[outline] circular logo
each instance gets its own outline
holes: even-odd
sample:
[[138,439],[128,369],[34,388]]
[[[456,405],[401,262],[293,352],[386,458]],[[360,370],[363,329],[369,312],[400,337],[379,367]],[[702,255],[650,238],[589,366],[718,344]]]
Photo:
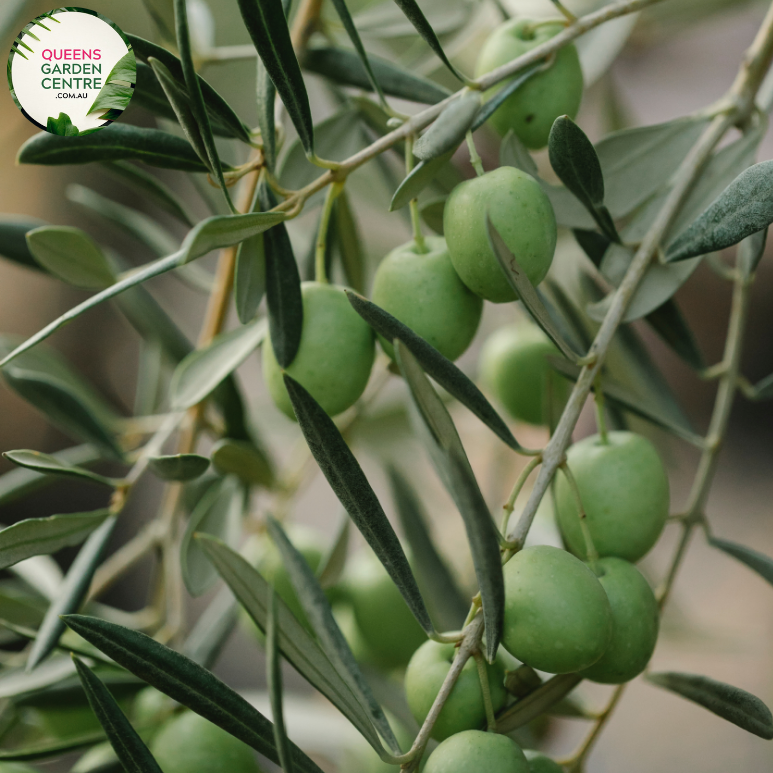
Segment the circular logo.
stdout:
[[74,136],[95,131],[117,119],[130,102],[136,82],[136,62],[134,54],[122,31],[110,20],[90,9],[65,7],[40,15],[27,24],[14,41],[9,56],[7,71],[10,90],[16,104],[28,120],[44,130],[59,135]]

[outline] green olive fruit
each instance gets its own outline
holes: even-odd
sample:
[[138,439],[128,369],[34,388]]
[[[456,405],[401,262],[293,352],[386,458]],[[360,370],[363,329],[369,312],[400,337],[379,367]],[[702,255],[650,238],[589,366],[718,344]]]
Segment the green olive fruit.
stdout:
[[610,557],[598,560],[599,581],[606,592],[612,610],[613,631],[610,643],[601,659],[580,674],[586,679],[606,684],[621,684],[634,678],[645,669],[655,649],[659,627],[659,607],[654,594],[648,582],[634,565],[622,559]]
[[563,768],[551,758],[535,750],[524,749],[524,753],[528,762],[530,773],[563,773]]
[[555,674],[575,672],[590,666],[601,658],[610,642],[612,634],[612,611],[604,589],[592,571],[572,554],[558,548],[542,545],[524,548],[504,566],[505,608],[502,644],[512,655],[533,668]]
[[431,754],[426,765],[424,773],[530,773],[528,763],[521,748],[512,740],[504,735],[476,730],[466,730],[450,737],[442,742]]
[[[405,676],[405,690],[409,707],[416,721],[421,725],[427,716],[450,669],[456,650],[453,644],[441,643],[429,640],[425,642],[414,654],[409,663]],[[461,731],[480,728],[487,722],[482,690],[476,661],[471,657],[465,664],[433,727],[432,737],[441,741]],[[493,665],[486,664],[492,705],[495,712],[503,707],[507,694],[504,686],[505,668],[500,662],[496,661]]]
[[[537,149],[547,146],[550,131],[555,119],[562,115],[577,116],[583,92],[583,76],[576,48],[571,44],[560,49],[547,69],[533,75],[514,92],[496,111],[489,120],[489,124],[503,137],[511,128],[516,135],[528,148]],[[480,76],[509,62],[550,39],[566,28],[562,23],[537,23],[528,19],[513,19],[498,27],[483,45],[476,66],[476,76]],[[507,80],[486,91],[486,97],[490,98],[507,84]]]
[[[653,444],[644,437],[630,432],[617,431],[608,433],[608,442],[604,444],[598,434],[572,445],[567,454],[568,465],[577,483],[582,504],[586,514],[586,523],[596,550],[601,557],[614,556],[634,562],[643,557],[654,545],[662,533],[669,511],[669,481],[661,460]],[[567,547],[578,556],[586,558],[585,544],[581,530],[576,502],[565,476],[558,474],[556,486],[556,511],[558,523]]]
[[363,640],[381,668],[393,668],[404,667],[418,647],[426,640],[426,635],[416,620],[396,586],[380,562],[372,552],[368,551],[356,557],[346,569],[346,587],[354,612],[355,619]]
[[[368,382],[375,354],[374,336],[371,328],[353,309],[341,287],[315,282],[303,282],[302,287],[303,311],[304,316],[300,344],[296,355],[286,372],[303,386],[329,415],[334,416],[348,409],[362,394]],[[277,361],[269,339],[263,344],[263,376],[273,401],[289,418],[296,418],[283,379],[282,370]]]
[[[428,252],[420,252],[413,241],[396,248],[383,259],[375,275],[372,291],[372,300],[427,341],[450,360],[455,360],[467,349],[477,330],[482,311],[482,301],[462,283],[451,262],[445,240],[441,237],[427,237],[425,241]],[[380,336],[381,346],[390,357],[395,357],[392,344]]]
[[459,277],[468,288],[484,299],[496,303],[510,302],[517,298],[490,245],[487,227],[487,215],[533,285],[539,284],[547,274],[553,258],[557,236],[556,220],[551,203],[537,181],[527,173],[513,167],[504,166],[478,177],[463,182],[456,186],[448,197],[444,210],[444,232],[451,260]]
[[228,771],[228,773],[260,773],[260,769],[251,748],[241,741],[202,717],[190,711],[185,711],[166,723],[159,731],[151,743],[150,750],[164,773],[212,773],[216,771]]
[[546,359],[547,355],[559,354],[558,350],[540,328],[530,323],[519,323],[500,328],[489,337],[482,348],[479,369],[482,380],[514,419],[537,425],[548,425],[551,417],[558,418],[569,392],[569,382],[555,371]]

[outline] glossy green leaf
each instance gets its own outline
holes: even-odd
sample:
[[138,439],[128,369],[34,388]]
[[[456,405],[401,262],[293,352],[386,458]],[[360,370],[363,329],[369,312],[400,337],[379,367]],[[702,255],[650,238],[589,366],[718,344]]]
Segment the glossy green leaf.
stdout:
[[434,630],[409,564],[399,541],[363,471],[332,420],[300,384],[285,373],[284,380],[301,429],[314,457],[339,500],[383,565],[421,626],[430,635]]
[[139,127],[118,122],[93,133],[74,137],[62,137],[46,132],[34,135],[21,146],[17,156],[17,163],[24,164],[60,165],[132,159],[157,167],[193,172],[202,172],[206,169],[189,143],[184,139],[160,130]]
[[322,588],[326,589],[334,587],[342,577],[348,555],[351,522],[345,510],[341,515],[338,527],[332,542],[320,561],[317,570],[316,575]]
[[434,158],[426,162],[422,161],[405,177],[395,192],[390,204],[390,211],[398,210],[405,206],[432,182],[440,170],[449,162],[453,152]]
[[331,226],[334,240],[340,254],[342,266],[347,285],[358,292],[364,292],[365,278],[366,256],[359,229],[345,189],[342,189],[334,202]]
[[767,238],[767,229],[764,229],[747,238],[740,244],[737,259],[738,269],[747,277],[752,276],[756,270],[758,265],[765,253]]
[[348,298],[355,311],[368,322],[377,333],[391,342],[398,339],[404,343],[421,365],[422,369],[442,387],[472,412],[504,442],[515,450],[522,448],[505,423],[477,387],[457,366],[442,355],[436,349],[398,320],[373,303],[351,291],[347,291]]
[[602,234],[595,231],[590,231],[582,229],[573,229],[573,234],[578,244],[593,263],[598,268],[611,244],[610,240]]
[[726,720],[757,736],[769,740],[773,739],[773,716],[767,706],[757,697],[739,688],[699,675],[670,672],[654,673],[645,677],[652,683],[669,690],[700,705]]
[[754,571],[769,583],[773,585],[773,559],[764,554],[740,544],[733,542],[713,537],[709,537],[709,544],[714,547],[732,556]]
[[0,530],[0,569],[5,569],[33,556],[52,554],[63,548],[80,544],[97,528],[102,524],[109,515],[109,511],[104,509],[91,512],[51,516],[46,518],[33,518],[20,521],[9,527]]
[[149,467],[156,476],[164,480],[186,482],[198,478],[206,472],[210,464],[210,460],[206,457],[193,453],[168,455],[149,457],[148,462]]
[[[234,301],[240,322],[246,325],[256,317],[260,304],[265,294],[266,274],[264,236],[259,234],[243,241],[239,246],[237,252],[234,279]],[[251,212],[260,211],[259,191],[256,189],[250,208]],[[273,170],[273,162],[268,168]]]
[[238,622],[239,616],[238,612],[239,607],[229,587],[223,587],[215,596],[204,611],[199,617],[188,635],[183,648],[184,654],[205,668],[210,668],[214,665]]
[[[268,325],[272,349],[277,361],[281,367],[286,368],[291,364],[298,350],[300,343],[303,326],[303,308],[300,275],[286,227],[281,224],[264,234],[266,299],[268,312]],[[276,200],[270,188],[265,182],[260,182],[259,193],[261,208],[267,211],[276,205]]]
[[29,231],[26,235],[28,247],[37,262],[48,272],[68,283],[84,289],[102,289],[113,284],[115,280],[115,275],[102,251],[86,233],[75,227],[46,225]]
[[192,539],[196,533],[212,534],[233,547],[238,540],[241,532],[241,524],[245,506],[245,491],[237,479],[229,477],[219,481],[207,490],[190,515],[181,543],[181,572],[186,587],[192,596],[199,596],[206,592],[214,585],[218,576],[216,570],[206,556],[197,540]]
[[[396,64],[377,56],[368,55],[371,69],[384,94],[424,104],[435,104],[450,96],[450,92],[434,82],[414,74]],[[340,85],[349,86],[373,91],[373,85],[363,64],[357,53],[341,48],[331,47],[313,47],[306,52],[303,59],[303,68],[322,76]]]
[[171,381],[170,390],[172,404],[179,409],[188,408],[202,401],[229,375],[239,367],[264,339],[266,334],[266,325],[264,320],[256,320],[251,323],[222,334],[216,337],[209,346],[196,350],[187,356],[177,367]]
[[276,89],[262,60],[259,56],[257,62],[257,72],[256,95],[258,114],[258,125],[260,129],[264,156],[267,168],[273,173],[276,168],[277,154],[276,139],[275,116]]
[[276,594],[272,588],[269,602],[266,637],[266,676],[274,726],[274,736],[280,766],[284,773],[293,773],[293,764],[284,720],[283,701],[283,688],[281,666],[281,655],[278,644],[277,598]]
[[[383,752],[379,738],[368,716],[353,694],[350,688],[322,650],[318,643],[290,611],[282,600],[277,598],[277,611],[279,646],[284,656],[303,677],[332,702],[379,754]],[[198,539],[221,576],[261,631],[267,631],[268,607],[272,590],[260,573],[241,556],[215,539],[203,536]]]
[[57,136],[70,137],[78,136],[80,133],[77,127],[72,122],[68,114],[61,111],[57,117],[48,117],[46,127],[47,132]]
[[526,274],[521,268],[516,258],[509,249],[489,218],[487,218],[488,235],[492,249],[509,283],[534,320],[565,356],[572,361],[576,361],[580,355],[566,342],[549,314],[544,302],[540,297]]
[[92,472],[76,465],[68,464],[55,456],[31,450],[15,450],[2,453],[3,456],[15,464],[46,475],[66,476],[88,480],[111,488],[115,486],[115,481]]
[[314,153],[314,129],[308,97],[299,65],[294,52],[281,0],[238,0],[239,9],[248,32],[257,51],[290,117],[307,154]]
[[443,630],[460,630],[467,615],[470,605],[459,588],[457,582],[445,561],[440,555],[430,534],[426,515],[417,493],[406,477],[396,467],[390,466],[388,472],[392,495],[403,530],[414,556],[421,557],[416,566],[419,583],[425,591],[432,611],[436,613]]
[[[78,615],[67,615],[65,623],[73,630],[132,673],[246,743],[277,764],[279,760],[273,737],[272,723],[234,691],[208,671],[191,660],[145,635],[100,619]],[[291,751],[296,769],[302,773],[321,773],[320,769],[298,747],[291,745]]]
[[94,101],[88,109],[87,114],[100,111],[113,109],[124,110],[128,105],[133,95],[134,90],[133,86],[136,82],[136,59],[133,51],[128,51],[113,67],[105,79],[103,85]]
[[468,460],[457,431],[445,406],[429,382],[418,361],[401,340],[395,340],[394,345],[397,362],[410,390],[413,401],[435,445],[430,454],[439,476],[455,503],[464,521],[482,601],[486,632],[486,656],[489,662],[494,662],[502,632],[504,617],[504,586],[497,531]]
[[278,549],[297,596],[317,638],[328,657],[345,680],[374,725],[395,753],[400,753],[400,747],[388,722],[365,679],[347,642],[335,621],[330,604],[323,590],[303,556],[292,544],[278,522],[272,518],[268,519],[268,531]]
[[441,112],[429,128],[415,143],[413,147],[413,155],[423,161],[428,161],[454,152],[464,139],[467,132],[471,127],[481,104],[481,95],[477,92],[469,92],[450,102]]
[[126,773],[162,773],[160,768],[147,747],[133,727],[106,686],[93,671],[77,658],[73,657],[76,669],[90,706],[103,728]]
[[43,221],[23,215],[12,215],[2,214],[0,218],[0,256],[25,267],[41,270],[41,266],[35,259],[30,251],[26,241],[26,233],[46,224]]
[[510,78],[492,97],[485,102],[477,114],[471,128],[474,132],[483,125],[510,96],[537,72],[542,68],[542,64],[540,63],[517,73],[514,77]]
[[274,472],[270,461],[262,449],[251,443],[227,438],[220,441],[212,448],[211,457],[214,467],[222,474],[231,474],[237,476],[244,484],[262,486],[270,489],[274,483]]
[[685,362],[695,369],[700,370],[706,367],[704,359],[694,335],[675,300],[670,299],[645,318],[648,323],[655,331]]
[[604,179],[598,157],[592,144],[581,128],[566,115],[556,119],[551,129],[548,145],[551,166],[569,191],[583,204],[596,222],[603,233],[616,243],[621,241],[605,203]]
[[27,659],[26,670],[31,671],[49,655],[56,645],[66,626],[61,617],[77,611],[86,596],[94,574],[101,561],[104,552],[117,522],[117,516],[110,514],[88,538],[68,570],[58,596],[51,604],[40,626],[37,637]]

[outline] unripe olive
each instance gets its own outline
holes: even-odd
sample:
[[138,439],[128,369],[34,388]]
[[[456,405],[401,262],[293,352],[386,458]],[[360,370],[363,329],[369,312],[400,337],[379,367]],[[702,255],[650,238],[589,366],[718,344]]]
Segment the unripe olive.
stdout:
[[529,764],[529,769],[530,773],[564,773],[563,768],[556,763],[553,759],[537,751],[533,750],[525,749],[524,753]]
[[505,596],[505,611],[502,644],[514,657],[536,669],[557,674],[574,672],[588,667],[600,659],[609,644],[612,633],[612,611],[604,589],[592,571],[576,557],[561,549],[548,546],[533,546],[521,550],[504,566]]
[[[616,556],[635,563],[653,547],[663,530],[669,512],[669,480],[657,451],[651,442],[638,434],[624,431],[608,432],[608,443],[603,443],[599,435],[593,435],[573,445],[567,453],[568,465],[577,483],[589,531],[599,556]],[[575,500],[565,477],[559,474],[556,485],[556,510],[558,523],[565,541],[570,550],[582,558],[587,558]]]
[[[405,680],[406,695],[409,707],[416,721],[421,725],[426,718],[448,673],[457,650],[453,644],[440,643],[428,640],[413,655],[406,671]],[[485,724],[486,716],[482,690],[476,662],[471,658],[466,662],[433,727],[432,737],[441,741],[462,731],[479,728]],[[492,705],[495,712],[503,707],[507,695],[504,686],[505,668],[499,661],[492,664],[486,664]]]
[[441,743],[430,755],[424,773],[530,773],[528,763],[521,748],[512,740],[504,735],[476,730],[468,730],[452,736]]
[[540,328],[530,322],[504,326],[492,334],[484,345],[481,354],[479,370],[482,380],[513,418],[537,425],[547,425],[551,417],[558,418],[569,391],[569,382],[555,371],[547,361],[546,356],[559,354],[558,350]]
[[513,167],[504,166],[477,177],[463,182],[456,186],[448,197],[444,210],[444,232],[451,260],[456,271],[463,283],[475,293],[486,300],[497,303],[511,302],[517,298],[490,245],[487,227],[487,216],[533,285],[539,284],[548,272],[554,255],[557,236],[556,221],[551,203],[537,181],[527,173]]
[[[427,237],[425,241],[427,252],[419,252],[415,242],[410,242],[395,249],[384,258],[375,275],[372,292],[372,301],[394,316],[431,344],[450,360],[455,360],[467,349],[477,330],[482,311],[482,301],[463,284],[452,265],[445,240],[441,237]],[[393,345],[380,336],[381,345],[389,356],[394,358]]]
[[622,559],[610,557],[598,560],[599,581],[606,592],[612,610],[613,631],[610,643],[602,658],[581,673],[584,678],[607,684],[620,684],[634,678],[645,669],[655,649],[659,627],[659,610],[656,598],[648,582],[634,565]]
[[[334,416],[346,410],[361,396],[367,384],[374,359],[374,336],[371,328],[352,308],[341,287],[315,282],[303,282],[302,287],[303,311],[304,316],[300,344],[295,359],[285,371],[303,386],[329,415]],[[269,339],[263,345],[263,376],[274,403],[290,418],[296,418],[283,380],[282,371],[275,357],[271,343]]]
[[[490,125],[503,137],[511,128],[527,148],[538,149],[546,146],[553,122],[561,115],[577,116],[583,92],[583,76],[576,48],[571,43],[555,53],[553,62],[544,70],[533,75],[506,100],[489,119]],[[489,72],[528,52],[561,32],[566,27],[560,23],[538,23],[529,19],[512,19],[497,28],[483,45],[476,66],[476,77]],[[505,81],[486,91],[486,97],[490,99],[497,91],[507,85]]]

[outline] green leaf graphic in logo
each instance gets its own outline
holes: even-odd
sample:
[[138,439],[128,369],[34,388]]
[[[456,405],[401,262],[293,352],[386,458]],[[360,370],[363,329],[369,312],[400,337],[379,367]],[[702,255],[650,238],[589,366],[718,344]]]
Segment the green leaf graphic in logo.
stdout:
[[136,62],[134,53],[131,49],[117,62],[110,72],[105,83],[86,114],[90,114],[98,111],[116,109],[121,111],[125,109],[132,97],[136,80]]
[[60,112],[58,118],[52,117],[48,117],[46,127],[48,132],[62,136],[75,136],[79,135],[79,130],[72,122],[69,116],[65,112]]

